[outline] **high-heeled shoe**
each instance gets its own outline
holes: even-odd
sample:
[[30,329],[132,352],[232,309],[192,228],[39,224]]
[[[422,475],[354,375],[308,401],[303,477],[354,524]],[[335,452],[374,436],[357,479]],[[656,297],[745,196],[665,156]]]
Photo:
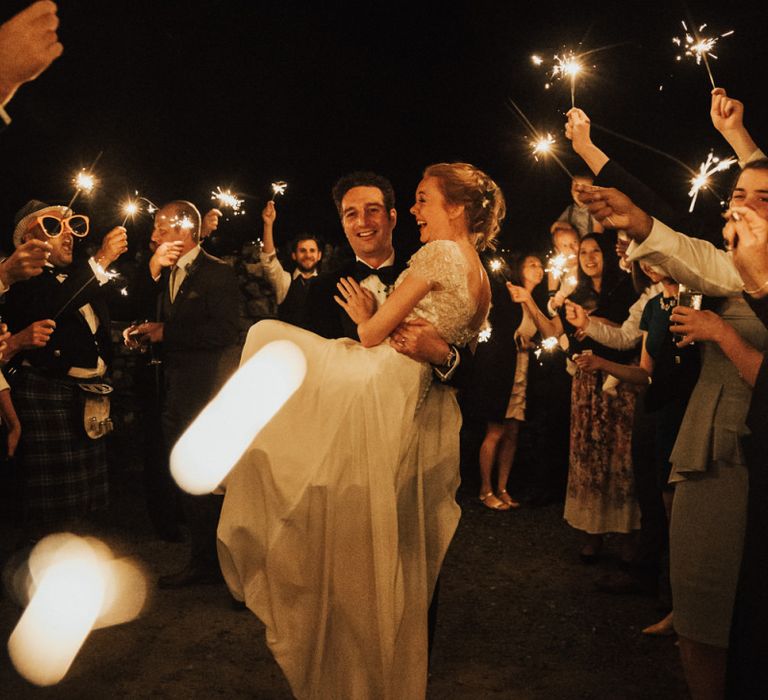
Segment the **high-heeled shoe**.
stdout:
[[673,624],[673,612],[670,612],[664,619],[654,624],[643,629],[641,634],[653,636],[673,636],[675,632]]
[[506,504],[494,495],[493,490],[479,496],[480,502],[488,509],[499,511],[506,511],[510,509],[510,506]]

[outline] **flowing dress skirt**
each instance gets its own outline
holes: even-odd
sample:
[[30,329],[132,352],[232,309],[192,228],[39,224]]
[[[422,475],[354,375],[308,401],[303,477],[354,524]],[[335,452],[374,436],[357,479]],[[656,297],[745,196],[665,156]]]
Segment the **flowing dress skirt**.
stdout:
[[458,465],[460,416],[452,389],[431,384],[430,369],[399,354],[386,344],[368,349],[350,340],[328,340],[281,322],[266,321],[251,328],[243,354],[243,362],[273,339],[292,340],[304,351],[308,365],[304,383],[254,441],[225,482],[225,496],[218,532],[220,563],[229,588],[266,624],[268,645],[298,698],[424,698],[427,673],[427,612],[439,570],[460,516],[455,494],[459,479]]
[[605,374],[601,372],[588,373],[577,371],[573,379],[571,402],[571,454],[564,517],[571,526],[591,534],[601,534],[611,532],[628,533],[640,527],[640,511],[635,495],[631,451],[632,425],[637,392],[633,386],[624,382],[618,383],[615,396],[601,390]]

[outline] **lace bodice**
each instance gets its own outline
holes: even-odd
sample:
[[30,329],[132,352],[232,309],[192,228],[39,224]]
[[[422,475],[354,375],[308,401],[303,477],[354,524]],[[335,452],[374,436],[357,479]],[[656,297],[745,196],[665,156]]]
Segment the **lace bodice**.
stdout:
[[400,284],[405,277],[412,272],[433,283],[434,287],[417,305],[408,318],[419,317],[431,323],[446,342],[453,345],[464,345],[476,337],[479,327],[469,327],[477,310],[475,300],[471,297],[468,286],[468,263],[456,242],[445,240],[438,240],[427,243],[414,254],[408,262],[408,266],[399,277],[394,286]]

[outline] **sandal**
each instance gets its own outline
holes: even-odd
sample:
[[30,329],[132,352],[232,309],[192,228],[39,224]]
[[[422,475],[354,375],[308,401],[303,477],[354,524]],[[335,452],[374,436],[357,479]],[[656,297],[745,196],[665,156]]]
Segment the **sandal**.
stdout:
[[498,494],[498,499],[503,503],[507,505],[511,509],[515,509],[520,508],[521,504],[513,499],[508,493],[506,489],[502,489]]
[[510,509],[510,506],[505,503],[495,496],[492,490],[480,496],[479,497],[480,502],[487,508],[498,511],[505,511]]
[[642,630],[642,634],[653,636],[673,636],[675,632],[673,624],[673,614],[671,611],[664,619]]

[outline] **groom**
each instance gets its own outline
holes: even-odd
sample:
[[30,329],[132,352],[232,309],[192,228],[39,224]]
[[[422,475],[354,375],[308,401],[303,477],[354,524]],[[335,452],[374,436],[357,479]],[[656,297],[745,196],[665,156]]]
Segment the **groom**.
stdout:
[[[332,193],[345,234],[356,258],[333,273],[325,273],[319,276],[308,294],[306,305],[306,328],[326,338],[350,338],[358,340],[356,325],[334,299],[339,293],[336,285],[341,277],[352,277],[368,292],[372,311],[382,304],[392,289],[395,281],[406,265],[406,258],[397,254],[392,243],[392,233],[397,221],[394,190],[390,182],[384,177],[371,172],[354,172],[340,178],[333,188]],[[439,381],[455,383],[461,377],[455,376],[462,361],[467,365],[467,358],[443,340],[431,324],[419,319],[403,322],[393,333],[389,342],[399,352],[415,360],[431,364]]]
[[[392,242],[392,233],[397,221],[394,190],[390,182],[382,176],[369,172],[354,172],[339,179],[333,188],[332,193],[345,234],[356,258],[335,272],[321,274],[310,289],[306,304],[306,326],[309,330],[327,338],[351,338],[359,341],[356,327],[343,308],[333,300],[339,293],[336,285],[341,277],[353,277],[362,287],[370,292],[371,311],[379,307],[386,299],[399,275],[405,268],[407,260],[395,252]],[[456,385],[467,373],[470,355],[468,351],[459,351],[445,342],[432,325],[421,319],[401,322],[388,341],[399,352],[417,361],[432,364],[434,373],[441,382]],[[432,647],[438,607],[439,582],[438,578],[428,612],[428,637],[430,652]]]

